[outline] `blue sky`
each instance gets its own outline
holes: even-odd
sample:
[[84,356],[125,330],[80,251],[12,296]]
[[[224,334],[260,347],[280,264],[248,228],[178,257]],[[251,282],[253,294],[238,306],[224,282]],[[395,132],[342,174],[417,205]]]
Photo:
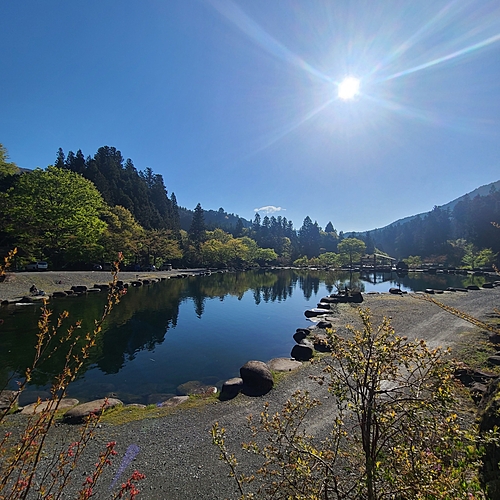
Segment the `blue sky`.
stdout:
[[[114,146],[140,170],[148,167],[163,175],[168,192],[175,192],[179,204],[193,209],[199,201],[205,210],[220,208],[252,220],[256,208],[269,207],[259,212],[285,216],[298,228],[307,214],[323,227],[330,221],[340,231],[360,231],[381,227],[397,219],[432,209],[482,185],[500,180],[500,1],[380,0],[130,0],[8,1],[0,5],[0,141],[8,150],[11,160],[26,168],[45,167],[54,162],[59,147],[92,155],[103,145]],[[338,84],[348,75],[359,79],[360,93],[348,101],[338,98]]]

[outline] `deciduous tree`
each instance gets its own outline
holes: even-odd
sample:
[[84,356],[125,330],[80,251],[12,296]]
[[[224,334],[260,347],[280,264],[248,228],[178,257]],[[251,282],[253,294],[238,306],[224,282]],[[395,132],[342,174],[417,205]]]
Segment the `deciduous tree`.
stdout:
[[353,262],[359,261],[365,252],[366,248],[365,244],[362,240],[355,238],[347,238],[338,243],[338,250],[341,256],[345,257],[346,261],[352,266]]
[[6,148],[0,143],[0,179],[6,176],[13,175],[19,171],[19,167],[14,163],[8,161],[9,157]]
[[259,498],[292,499],[380,500],[384,499],[445,500],[464,498],[485,498],[478,479],[477,465],[483,451],[477,444],[477,427],[471,432],[461,429],[457,402],[453,394],[453,376],[444,351],[427,347],[424,341],[409,340],[396,334],[386,318],[377,328],[372,325],[369,312],[360,310],[362,330],[348,326],[349,336],[331,334],[329,341],[331,356],[322,375],[316,378],[319,383],[327,386],[334,403],[331,413],[331,433],[324,442],[307,434],[309,413],[322,403],[311,399],[307,393],[297,391],[285,404],[281,412],[271,413],[267,403],[258,420],[250,419],[254,440],[242,447],[262,457],[262,464],[252,476],[239,474],[237,458],[226,448],[223,429],[216,424],[212,429],[212,436],[221,453],[220,457],[230,466],[231,474],[236,480],[242,498],[256,498],[253,492],[246,492],[248,483],[259,482]]
[[79,261],[95,250],[100,236],[107,226],[99,217],[104,204],[102,197],[94,185],[80,175],[70,171],[49,166],[46,170],[38,169],[21,175],[14,188],[9,193],[7,209],[11,219],[10,231],[15,234],[19,246],[34,257],[47,256],[55,266],[68,262]]

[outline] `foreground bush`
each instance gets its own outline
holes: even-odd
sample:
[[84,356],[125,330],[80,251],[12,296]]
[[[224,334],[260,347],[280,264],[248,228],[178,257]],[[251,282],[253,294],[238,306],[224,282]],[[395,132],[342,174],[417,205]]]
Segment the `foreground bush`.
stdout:
[[[85,422],[80,430],[78,439],[59,450],[49,450],[47,446],[47,435],[57,421],[58,411],[69,384],[75,380],[102,330],[103,323],[115,305],[119,302],[122,291],[117,286],[118,261],[112,272],[113,278],[112,285],[101,317],[96,319],[93,331],[82,334],[78,324],[68,325],[68,312],[62,313],[55,322],[51,322],[51,312],[43,301],[32,367],[26,371],[24,380],[19,383],[19,394],[26,388],[35,370],[39,370],[45,359],[64,349],[64,367],[54,379],[50,390],[52,397],[47,401],[39,401],[36,410],[28,419],[24,428],[18,433],[6,432],[0,439],[0,500],[12,500],[34,498],[53,500],[61,498],[68,498],[68,489],[72,475],[89,442],[93,435],[105,405]],[[85,477],[82,483],[73,487],[71,491],[77,491],[76,498],[82,500],[90,498],[95,495],[95,488],[105,468],[111,464],[112,457],[116,455],[115,442],[109,442],[99,455],[93,471]],[[135,484],[145,476],[135,471],[130,478],[112,493],[112,498],[134,498],[139,492]],[[16,409],[18,399],[13,396],[8,407],[0,413],[0,425],[6,424],[7,415]],[[3,266],[0,266],[0,277],[4,274],[6,268],[16,251],[10,253]],[[42,465],[42,457],[50,459]]]
[[270,414],[266,405],[257,422],[250,421],[255,440],[242,446],[262,457],[262,466],[251,476],[239,474],[237,459],[225,447],[225,431],[216,424],[212,429],[213,438],[237,483],[242,498],[253,498],[255,493],[266,498],[279,499],[434,499],[485,498],[478,479],[478,469],[484,448],[478,444],[476,428],[460,418],[451,367],[446,358],[447,351],[429,348],[424,341],[412,341],[396,335],[387,318],[375,329],[371,323],[369,311],[359,311],[363,327],[361,331],[349,326],[349,339],[330,333],[331,354],[322,375],[317,378],[318,383],[326,385],[335,402],[335,411],[331,417],[331,432],[327,439],[320,442],[305,432],[308,415],[320,402],[299,391],[284,406],[280,413]]

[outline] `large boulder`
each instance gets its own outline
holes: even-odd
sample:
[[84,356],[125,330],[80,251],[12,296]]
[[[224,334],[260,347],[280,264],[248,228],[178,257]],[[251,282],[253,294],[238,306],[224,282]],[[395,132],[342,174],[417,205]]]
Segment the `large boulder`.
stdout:
[[219,397],[220,400],[224,401],[232,399],[238,395],[243,388],[243,379],[239,377],[235,377],[228,380],[224,382],[221,389]]
[[75,424],[83,423],[90,415],[99,415],[103,410],[123,405],[122,401],[114,398],[108,398],[106,399],[100,399],[78,405],[66,412],[63,417],[63,421],[66,423]]
[[[31,415],[40,413],[47,409],[47,408],[51,403],[54,404],[53,409],[56,405],[50,400],[46,400],[39,403],[33,403],[29,405],[25,406],[21,412],[21,414],[26,415]],[[63,398],[60,402],[57,409],[60,410],[71,408],[76,406],[80,402],[76,399],[72,398]]]
[[308,361],[313,357],[314,351],[313,347],[305,345],[300,344],[296,344],[292,349],[291,353],[291,357],[298,361]]
[[270,391],[274,384],[272,374],[267,364],[261,361],[249,361],[240,368],[240,375],[244,383],[245,389],[249,389],[250,392],[254,394],[264,394]]

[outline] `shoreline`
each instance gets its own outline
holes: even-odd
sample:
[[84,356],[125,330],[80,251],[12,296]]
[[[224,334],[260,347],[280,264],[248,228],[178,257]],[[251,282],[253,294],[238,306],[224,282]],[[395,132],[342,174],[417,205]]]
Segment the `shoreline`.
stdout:
[[[44,298],[51,298],[52,294],[62,291],[70,290],[72,286],[83,286],[94,289],[94,285],[103,284],[109,284],[112,280],[111,271],[44,271],[30,272],[24,271],[22,272],[7,272],[5,280],[0,283],[0,304],[6,305],[15,302],[24,297],[30,297],[29,287],[34,284],[38,290],[43,290],[47,295],[32,297],[35,301]],[[205,269],[177,269],[170,271],[137,272],[133,271],[120,271],[118,275],[119,280],[129,284],[138,280],[153,280],[157,281],[184,276],[195,276],[208,271]]]

